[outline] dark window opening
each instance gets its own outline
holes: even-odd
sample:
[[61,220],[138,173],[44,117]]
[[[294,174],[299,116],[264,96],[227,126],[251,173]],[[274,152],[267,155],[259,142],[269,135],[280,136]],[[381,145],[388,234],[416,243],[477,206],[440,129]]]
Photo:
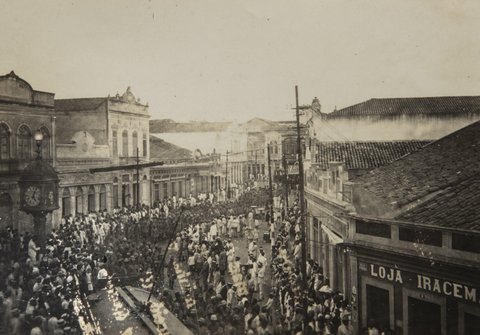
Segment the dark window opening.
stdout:
[[442,232],[428,229],[399,227],[399,239],[403,241],[425,244],[430,245],[442,247]]
[[356,220],[356,233],[361,234],[374,236],[386,238],[391,238],[391,232],[390,225],[381,223],[365,222],[367,221]]
[[480,236],[461,234],[457,233],[453,233],[452,236],[452,248],[454,249],[466,251],[476,253],[480,253]]

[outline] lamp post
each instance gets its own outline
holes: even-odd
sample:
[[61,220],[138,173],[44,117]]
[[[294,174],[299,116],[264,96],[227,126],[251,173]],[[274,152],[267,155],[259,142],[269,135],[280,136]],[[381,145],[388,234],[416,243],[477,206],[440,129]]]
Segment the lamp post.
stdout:
[[32,215],[34,220],[34,228],[37,239],[38,245],[44,252],[46,237],[46,216],[54,210],[59,208],[58,203],[58,188],[59,178],[52,166],[42,159],[42,155],[43,133],[38,129],[33,136],[37,147],[36,151],[37,157],[25,167],[19,180],[20,194],[20,209],[25,212]]

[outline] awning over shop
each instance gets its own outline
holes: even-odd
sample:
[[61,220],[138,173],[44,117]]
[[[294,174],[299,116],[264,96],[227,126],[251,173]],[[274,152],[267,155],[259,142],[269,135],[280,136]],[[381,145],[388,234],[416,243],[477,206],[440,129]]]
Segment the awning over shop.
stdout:
[[342,238],[341,238],[332,231],[329,228],[322,224],[321,227],[322,229],[328,237],[330,241],[331,244],[335,245],[340,244],[344,242]]

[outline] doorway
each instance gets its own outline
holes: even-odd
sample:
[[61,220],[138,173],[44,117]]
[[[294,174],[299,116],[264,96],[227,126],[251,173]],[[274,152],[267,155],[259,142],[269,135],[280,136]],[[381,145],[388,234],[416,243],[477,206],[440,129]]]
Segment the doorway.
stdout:
[[403,314],[403,335],[415,335],[419,334],[424,335],[447,335],[447,309],[446,298],[434,294],[430,294],[423,291],[402,288]]
[[378,287],[366,284],[366,303],[367,325],[373,324],[381,331],[390,329],[390,310],[389,291]]
[[412,297],[408,297],[408,335],[436,335],[441,334],[441,306],[435,303],[417,299]]

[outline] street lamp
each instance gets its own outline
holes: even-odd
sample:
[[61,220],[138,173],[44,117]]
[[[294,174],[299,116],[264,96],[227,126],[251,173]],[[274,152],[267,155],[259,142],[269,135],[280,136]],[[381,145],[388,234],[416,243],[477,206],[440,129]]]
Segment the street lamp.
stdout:
[[43,141],[43,135],[42,131],[38,130],[37,129],[34,135],[34,139],[36,143],[37,147],[36,151],[37,155],[37,159],[40,160],[42,159],[41,150],[42,145]]

